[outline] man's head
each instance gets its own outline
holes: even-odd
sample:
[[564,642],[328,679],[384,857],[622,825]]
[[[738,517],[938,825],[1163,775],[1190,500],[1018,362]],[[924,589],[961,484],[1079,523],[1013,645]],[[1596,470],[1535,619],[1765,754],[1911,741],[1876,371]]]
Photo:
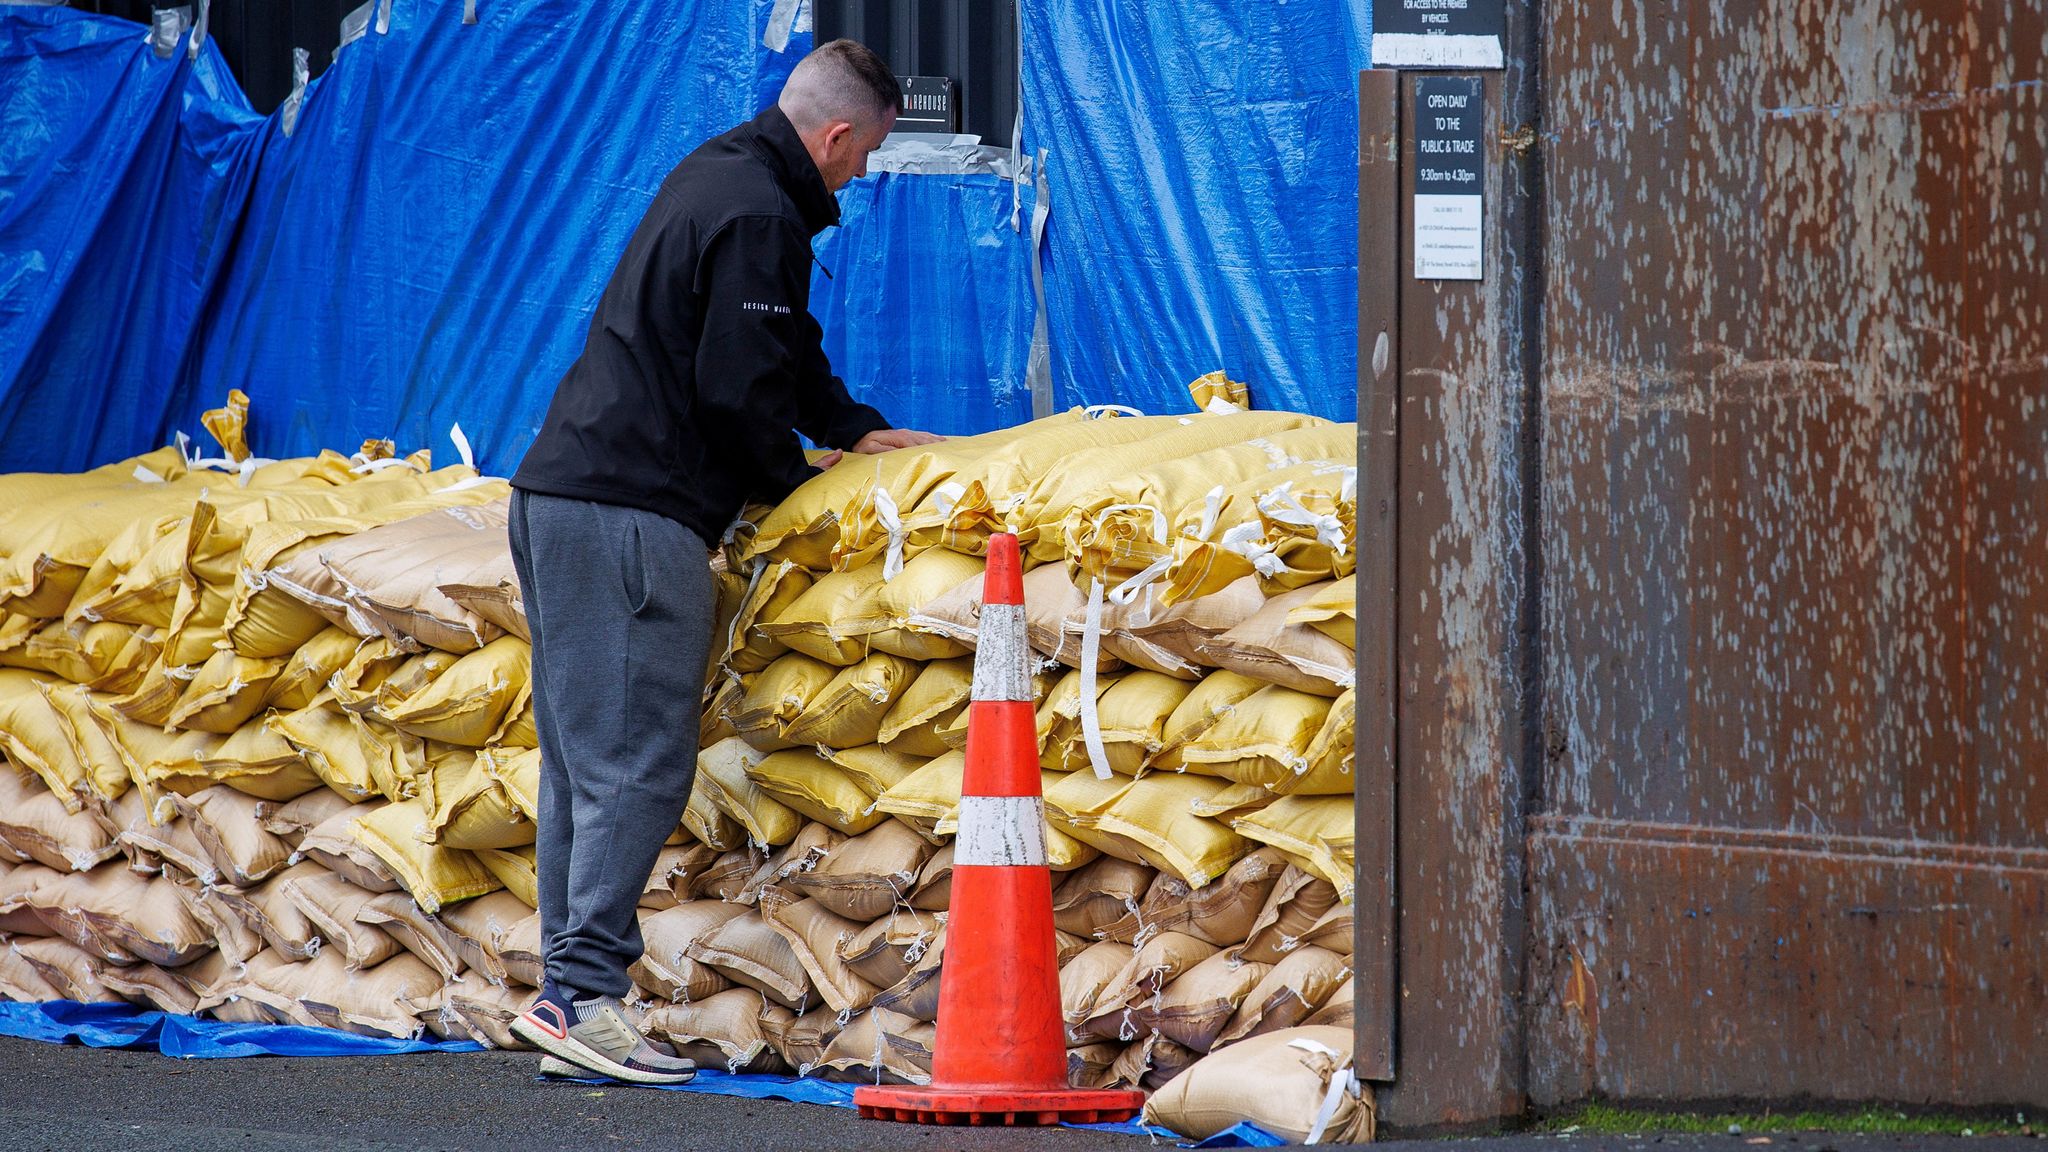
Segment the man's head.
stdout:
[[780,95],[777,105],[795,127],[830,191],[837,191],[853,178],[865,175],[868,155],[894,127],[902,90],[887,64],[872,51],[852,40],[839,39],[817,47],[795,66]]

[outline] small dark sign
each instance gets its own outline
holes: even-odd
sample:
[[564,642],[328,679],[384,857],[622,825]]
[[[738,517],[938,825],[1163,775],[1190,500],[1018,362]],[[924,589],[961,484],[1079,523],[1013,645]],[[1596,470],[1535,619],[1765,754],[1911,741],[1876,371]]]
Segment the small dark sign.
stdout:
[[1478,77],[1433,75],[1415,78],[1414,123],[1414,195],[1413,202],[1415,274],[1420,279],[1481,279],[1483,274],[1483,86]]
[[909,76],[901,79],[903,94],[895,131],[904,132],[949,134],[957,132],[959,122],[954,80],[944,77]]
[[1372,10],[1372,60],[1375,66],[1403,67],[1498,68],[1504,65],[1501,43],[1505,28],[1505,0],[1375,0]]

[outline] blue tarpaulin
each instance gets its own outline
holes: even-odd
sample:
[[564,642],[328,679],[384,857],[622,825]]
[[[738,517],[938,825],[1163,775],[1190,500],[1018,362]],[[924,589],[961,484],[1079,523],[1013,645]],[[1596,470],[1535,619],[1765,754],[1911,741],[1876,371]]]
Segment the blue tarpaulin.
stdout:
[[[143,1009],[124,1003],[81,1003],[70,1001],[27,1003],[0,1001],[0,1036],[91,1047],[156,1051],[175,1058],[202,1059],[265,1056],[349,1056],[482,1051],[484,1046],[468,1041],[402,1040],[363,1036],[335,1030],[286,1025],[228,1023]],[[854,1085],[808,1078],[723,1073],[704,1069],[692,1082],[663,1089],[853,1108]],[[1269,1147],[1285,1142],[1247,1122],[1189,1147],[1204,1148]],[[1132,1122],[1075,1126],[1177,1139],[1172,1132]]]
[[[660,179],[697,142],[754,114],[811,42],[801,29],[782,53],[762,45],[773,0],[684,0],[656,5],[592,5],[570,0],[485,0],[468,26],[458,0],[391,0],[388,29],[371,28],[304,91],[295,125],[252,113],[211,44],[152,46],[141,25],[57,7],[0,4],[0,469],[78,469],[164,443],[235,386],[253,396],[251,444],[272,456],[390,436],[404,448],[435,444],[459,420],[494,473],[514,468],[562,371],[579,350],[598,293]],[[1255,403],[1349,419],[1355,403],[1355,70],[1367,58],[1363,0],[1300,0],[1284,5],[1021,2],[1026,155],[1045,151],[1050,213],[1041,259],[1055,405],[1116,401],[1165,412],[1189,407],[1185,381],[1219,367],[1250,383]],[[996,175],[885,172],[844,192],[845,224],[821,237],[813,301],[837,370],[899,423],[961,433],[1017,422],[1031,412],[1026,366],[1033,325],[1031,191],[1013,228],[1010,184]]]

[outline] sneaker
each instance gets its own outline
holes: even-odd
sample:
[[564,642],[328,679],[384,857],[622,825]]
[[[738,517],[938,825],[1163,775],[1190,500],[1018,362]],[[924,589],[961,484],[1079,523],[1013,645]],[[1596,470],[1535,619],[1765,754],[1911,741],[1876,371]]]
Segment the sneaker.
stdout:
[[[577,1000],[551,983],[532,1006],[511,1022],[514,1033],[549,1056],[573,1066],[583,1075],[597,1075],[639,1085],[668,1085],[686,1083],[695,1076],[695,1063],[659,1050],[639,1032],[619,999],[607,996]],[[542,1074],[554,1074],[544,1065]]]

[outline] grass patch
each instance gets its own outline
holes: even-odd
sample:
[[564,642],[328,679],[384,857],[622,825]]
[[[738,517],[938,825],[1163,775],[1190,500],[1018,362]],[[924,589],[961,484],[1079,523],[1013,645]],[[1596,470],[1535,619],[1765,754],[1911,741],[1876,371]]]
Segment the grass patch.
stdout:
[[1732,1127],[1744,1135],[1805,1132],[1916,1135],[2034,1135],[2030,1117],[1970,1115],[1937,1112],[1911,1113],[1889,1108],[1869,1107],[1849,1111],[1731,1112],[1653,1111],[1595,1103],[1541,1120],[1536,1130],[1551,1133],[1571,1132],[1616,1135],[1659,1132],[1729,1134]]

